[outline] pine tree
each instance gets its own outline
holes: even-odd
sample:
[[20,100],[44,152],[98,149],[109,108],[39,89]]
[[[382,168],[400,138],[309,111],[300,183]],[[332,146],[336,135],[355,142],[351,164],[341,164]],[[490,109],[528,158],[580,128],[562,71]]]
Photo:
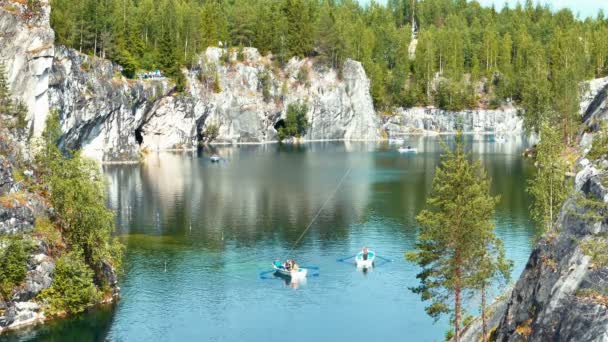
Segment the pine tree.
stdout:
[[[489,181],[480,163],[469,161],[470,155],[466,153],[462,135],[460,132],[456,137],[454,150],[445,147],[445,153],[434,177],[431,195],[427,200],[429,208],[421,211],[417,217],[420,226],[415,251],[407,253],[407,259],[423,268],[417,276],[421,283],[419,287],[410,289],[415,293],[419,294],[423,301],[432,301],[426,308],[426,312],[435,319],[444,314],[452,313],[455,341],[460,341],[461,317],[463,308],[462,299],[464,290],[474,288],[476,279],[475,264],[493,234],[492,218],[497,199],[489,195]],[[453,297],[453,305],[449,304]]]
[[471,267],[474,271],[472,282],[473,288],[480,291],[481,299],[480,305],[482,324],[482,341],[486,342],[488,337],[487,320],[487,290],[492,287],[493,282],[498,281],[506,284],[509,280],[512,267],[512,262],[506,258],[502,241],[498,239],[492,230],[485,237],[485,242],[480,243],[480,248],[479,253],[476,257]]
[[545,232],[550,231],[557,215],[568,194],[568,186],[566,186],[566,176],[567,166],[561,155],[564,148],[559,130],[556,130],[547,123],[542,123],[540,131],[540,136],[541,140],[536,149],[536,163],[537,169],[535,177],[529,181],[528,188],[528,192],[533,196],[533,200],[530,210],[531,216]]

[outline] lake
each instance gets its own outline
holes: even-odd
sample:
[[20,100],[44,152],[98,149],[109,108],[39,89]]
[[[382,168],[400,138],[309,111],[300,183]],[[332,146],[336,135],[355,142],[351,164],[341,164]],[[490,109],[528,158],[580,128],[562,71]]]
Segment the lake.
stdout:
[[[188,153],[152,153],[143,165],[103,166],[108,179],[108,204],[116,211],[117,233],[126,246],[125,271],[121,278],[122,299],[114,306],[97,309],[67,320],[56,321],[0,338],[7,340],[87,341],[91,340],[132,341],[389,341],[393,340],[442,341],[448,325],[445,319],[436,323],[424,313],[424,303],[407,288],[417,285],[418,268],[405,260],[403,254],[414,246],[417,229],[415,216],[424,207],[441,151],[438,137],[410,137],[407,143],[419,149],[419,154],[398,154],[397,146],[384,143],[324,142],[299,146],[263,145],[221,146]],[[494,143],[492,136],[468,137],[467,142],[475,159],[481,160],[492,180],[492,192],[502,196],[496,212],[497,233],[504,243],[508,257],[514,261],[513,277],[515,281],[525,265],[537,233],[528,217],[529,198],[525,191],[526,181],[534,171],[532,163],[520,156],[527,142],[514,138],[503,144]],[[298,264],[312,267],[305,282],[292,283],[269,273],[273,259],[295,257]],[[366,245],[381,257],[375,268],[364,274],[351,263],[338,261],[355,253]],[[212,152],[224,158],[218,164],[208,160]],[[444,136],[449,144],[454,137]],[[474,307],[469,314],[479,314]],[[342,179],[341,186],[332,194]]]

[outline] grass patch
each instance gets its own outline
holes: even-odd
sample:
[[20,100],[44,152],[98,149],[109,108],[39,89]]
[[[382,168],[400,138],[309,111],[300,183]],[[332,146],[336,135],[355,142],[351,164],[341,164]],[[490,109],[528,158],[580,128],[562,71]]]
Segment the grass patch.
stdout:
[[47,244],[48,248],[47,252],[53,256],[59,255],[61,251],[65,249],[66,247],[63,241],[60,230],[55,227],[50,220],[46,217],[39,217],[35,219],[34,236],[35,236],[43,241]]
[[27,197],[25,193],[21,191],[19,192],[11,193],[0,196],[0,205],[10,209],[20,206],[23,206],[27,205]]
[[608,291],[601,292],[601,291],[595,289],[591,289],[581,289],[577,290],[575,295],[579,298],[588,300],[594,303],[606,306],[608,306]]

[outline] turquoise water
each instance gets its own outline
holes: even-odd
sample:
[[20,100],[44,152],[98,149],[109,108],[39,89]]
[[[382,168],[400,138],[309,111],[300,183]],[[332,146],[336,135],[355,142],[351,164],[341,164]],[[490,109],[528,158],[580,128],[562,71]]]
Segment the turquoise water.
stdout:
[[[412,248],[416,234],[415,216],[423,207],[441,151],[436,137],[413,137],[407,143],[419,149],[419,154],[399,155],[395,146],[372,143],[317,143],[301,146],[229,146],[189,153],[154,153],[142,166],[105,166],[104,171],[108,178],[108,203],[117,213],[118,233],[126,245],[125,274],[121,277],[122,298],[115,306],[97,309],[69,320],[53,322],[3,338],[9,340],[87,341],[92,340],[131,341],[384,341],[389,340],[442,341],[447,325],[445,319],[436,323],[424,313],[424,304],[407,288],[417,285],[417,268],[404,260],[403,253]],[[513,272],[515,278],[522,272],[536,234],[527,215],[529,200],[524,188],[526,180],[533,170],[530,162],[521,158],[521,152],[526,145],[523,140],[512,140],[505,144],[494,144],[492,137],[468,138],[469,148],[482,161],[493,181],[492,191],[502,197],[496,213],[497,231],[515,265]],[[268,273],[274,258],[295,257],[301,266],[314,266],[305,282],[293,283]],[[390,260],[365,273],[348,263],[336,261],[355,254],[365,245],[375,251],[377,256]],[[324,209],[298,243],[294,244],[326,200]],[[211,163],[207,157],[216,152],[225,159],[219,163]],[[344,181],[333,198],[329,196],[344,176]]]

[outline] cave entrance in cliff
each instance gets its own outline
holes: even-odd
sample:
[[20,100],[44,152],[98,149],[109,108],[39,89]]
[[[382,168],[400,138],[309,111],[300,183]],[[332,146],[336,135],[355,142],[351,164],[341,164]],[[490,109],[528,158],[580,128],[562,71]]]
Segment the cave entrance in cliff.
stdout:
[[279,119],[274,125],[274,129],[278,131],[280,128],[284,128],[286,125],[284,119]]
[[141,128],[137,128],[134,133],[135,133],[135,137],[136,141],[140,146],[142,144],[144,139],[143,138],[142,130]]

